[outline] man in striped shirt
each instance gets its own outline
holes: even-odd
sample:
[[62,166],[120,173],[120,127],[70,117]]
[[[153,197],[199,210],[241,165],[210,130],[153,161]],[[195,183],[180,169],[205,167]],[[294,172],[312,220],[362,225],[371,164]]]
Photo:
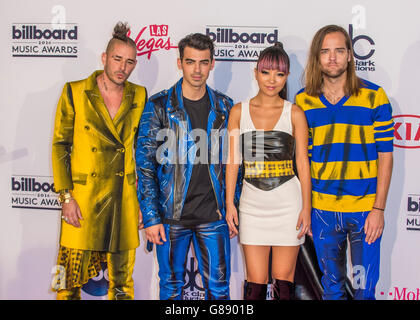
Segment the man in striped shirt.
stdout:
[[355,299],[375,299],[375,287],[379,278],[380,256],[380,241],[384,225],[384,213],[393,165],[393,140],[394,124],[392,118],[392,109],[384,90],[380,87],[356,76],[351,40],[345,29],[335,25],[329,25],[319,30],[313,39],[305,72],[305,87],[296,95],[296,102],[305,112],[310,130],[309,152],[311,160],[312,190],[312,231],[319,264],[323,274],[324,299],[345,299],[346,258],[347,238],[351,247],[351,258],[353,266]]

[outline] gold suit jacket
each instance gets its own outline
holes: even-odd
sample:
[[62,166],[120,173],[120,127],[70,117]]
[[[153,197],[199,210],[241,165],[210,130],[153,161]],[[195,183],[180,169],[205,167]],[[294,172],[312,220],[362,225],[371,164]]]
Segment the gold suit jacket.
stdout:
[[97,86],[96,77],[104,71],[95,71],[88,79],[66,83],[57,106],[52,151],[52,161],[55,190],[70,189],[80,208],[84,220],[80,220],[81,228],[74,227],[62,221],[61,227],[60,244],[66,247],[87,250],[115,252],[122,250],[134,249],[139,246],[138,223],[139,207],[136,192],[136,179],[134,155],[134,148],[139,122],[147,96],[145,88],[126,81],[124,86],[123,99],[115,118],[111,118]]

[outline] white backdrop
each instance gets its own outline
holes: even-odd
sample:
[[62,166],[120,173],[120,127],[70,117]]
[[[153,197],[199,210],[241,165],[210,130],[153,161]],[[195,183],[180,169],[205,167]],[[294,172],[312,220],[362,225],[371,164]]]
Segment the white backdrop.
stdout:
[[[51,155],[51,141],[56,104],[64,82],[86,78],[93,70],[102,68],[99,58],[117,21],[127,21],[131,26],[133,39],[138,38],[139,62],[129,81],[144,85],[150,95],[171,86],[181,75],[176,66],[177,50],[173,48],[184,35],[194,32],[209,33],[216,41],[216,58],[230,61],[218,61],[209,79],[209,85],[227,94],[237,102],[252,97],[256,92],[256,83],[253,79],[254,62],[249,61],[274,38],[283,42],[292,62],[289,80],[289,100],[302,87],[301,79],[309,45],[316,30],[327,24],[339,24],[352,32],[360,76],[383,86],[392,103],[396,122],[394,171],[386,213],[386,223],[381,249],[381,275],[377,288],[377,299],[419,299],[420,277],[420,257],[418,250],[420,235],[420,172],[417,168],[420,149],[420,114],[418,110],[420,74],[420,22],[418,18],[420,3],[416,0],[407,0],[388,2],[378,0],[256,1],[138,1],[120,0],[117,5],[106,1],[56,0],[31,1],[15,0],[0,3],[1,76],[0,176],[0,299],[54,299],[55,295],[50,289],[57,254],[60,216],[55,195],[50,192],[52,182]],[[158,299],[157,265],[154,253],[148,254],[143,241],[138,251],[134,274],[136,299]],[[232,270],[231,297],[240,300],[244,269],[241,251],[235,238],[232,242]],[[195,280],[196,262],[188,261],[190,291],[186,291],[186,298],[196,298],[202,295]],[[82,295],[86,298],[101,299],[101,274]],[[269,35],[260,43],[262,33]]]

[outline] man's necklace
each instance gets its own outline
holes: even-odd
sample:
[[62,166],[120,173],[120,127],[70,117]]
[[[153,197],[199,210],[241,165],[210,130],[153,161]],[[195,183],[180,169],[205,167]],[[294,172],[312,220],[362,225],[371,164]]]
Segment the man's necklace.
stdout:
[[102,78],[103,80],[103,84],[106,92],[107,90],[108,92],[108,89],[104,79],[104,77]]
[[345,95],[334,95],[324,92],[324,95],[330,103],[335,104],[340,101],[343,97]]

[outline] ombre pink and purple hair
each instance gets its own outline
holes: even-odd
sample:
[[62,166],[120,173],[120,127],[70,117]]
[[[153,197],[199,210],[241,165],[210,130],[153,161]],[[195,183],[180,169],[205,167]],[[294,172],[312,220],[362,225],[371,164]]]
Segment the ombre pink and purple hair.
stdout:
[[[260,53],[256,68],[259,73],[263,70],[277,70],[286,74],[286,76],[289,72],[290,66],[290,62],[289,57],[283,48],[282,43],[278,42],[276,44],[265,49]],[[280,98],[287,99],[287,82],[283,89],[279,94]]]

